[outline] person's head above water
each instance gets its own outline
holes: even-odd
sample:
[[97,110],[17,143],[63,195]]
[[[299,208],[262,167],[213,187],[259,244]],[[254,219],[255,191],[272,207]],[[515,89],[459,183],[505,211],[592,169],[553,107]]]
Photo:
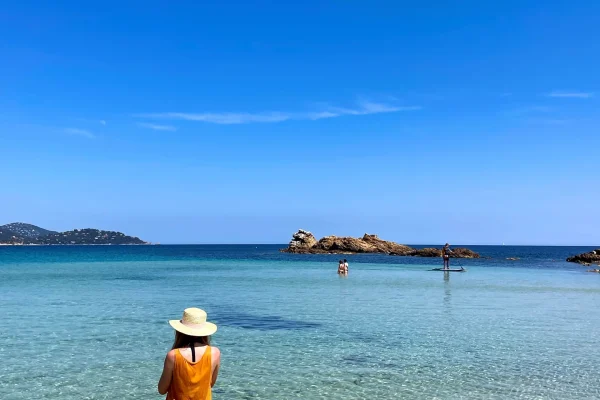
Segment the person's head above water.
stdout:
[[348,261],[345,259],[342,261],[345,263]]

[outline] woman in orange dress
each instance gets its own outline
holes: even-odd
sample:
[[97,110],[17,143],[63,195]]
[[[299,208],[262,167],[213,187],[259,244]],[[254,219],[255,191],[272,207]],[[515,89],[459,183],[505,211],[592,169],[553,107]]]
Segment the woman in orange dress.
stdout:
[[210,346],[210,336],[218,330],[215,324],[206,321],[207,315],[205,311],[197,308],[189,308],[184,310],[183,319],[168,321],[175,330],[175,341],[172,348],[166,356],[162,373],[158,385],[158,393],[167,395],[166,400],[209,400],[213,397],[211,389],[217,379],[220,363],[220,352],[218,348]]

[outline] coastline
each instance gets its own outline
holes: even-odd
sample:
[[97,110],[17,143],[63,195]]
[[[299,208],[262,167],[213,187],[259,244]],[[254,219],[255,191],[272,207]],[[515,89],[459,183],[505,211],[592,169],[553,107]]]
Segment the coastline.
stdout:
[[149,243],[137,244],[133,243],[127,244],[73,244],[40,244],[26,243],[28,244],[20,243],[15,244],[9,243],[0,243],[0,246],[51,246],[55,247],[60,246],[156,246],[161,244],[155,243]]

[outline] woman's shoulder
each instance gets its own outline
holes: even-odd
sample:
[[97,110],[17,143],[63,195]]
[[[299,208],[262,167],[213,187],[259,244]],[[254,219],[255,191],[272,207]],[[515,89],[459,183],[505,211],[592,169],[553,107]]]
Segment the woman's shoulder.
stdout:
[[221,354],[220,349],[217,347],[210,346],[211,352],[211,356],[213,364],[214,366],[216,362],[216,365],[220,364]]
[[167,354],[165,358],[165,363],[173,364],[175,363],[176,355],[176,349],[171,349]]

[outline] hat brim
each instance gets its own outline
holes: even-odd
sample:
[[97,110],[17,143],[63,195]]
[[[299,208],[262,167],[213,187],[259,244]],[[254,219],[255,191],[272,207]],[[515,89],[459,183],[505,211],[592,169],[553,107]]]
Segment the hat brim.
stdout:
[[217,327],[215,324],[208,322],[203,323],[201,327],[190,327],[182,324],[180,320],[170,320],[169,323],[171,327],[177,331],[190,336],[200,337],[213,335],[217,331]]

